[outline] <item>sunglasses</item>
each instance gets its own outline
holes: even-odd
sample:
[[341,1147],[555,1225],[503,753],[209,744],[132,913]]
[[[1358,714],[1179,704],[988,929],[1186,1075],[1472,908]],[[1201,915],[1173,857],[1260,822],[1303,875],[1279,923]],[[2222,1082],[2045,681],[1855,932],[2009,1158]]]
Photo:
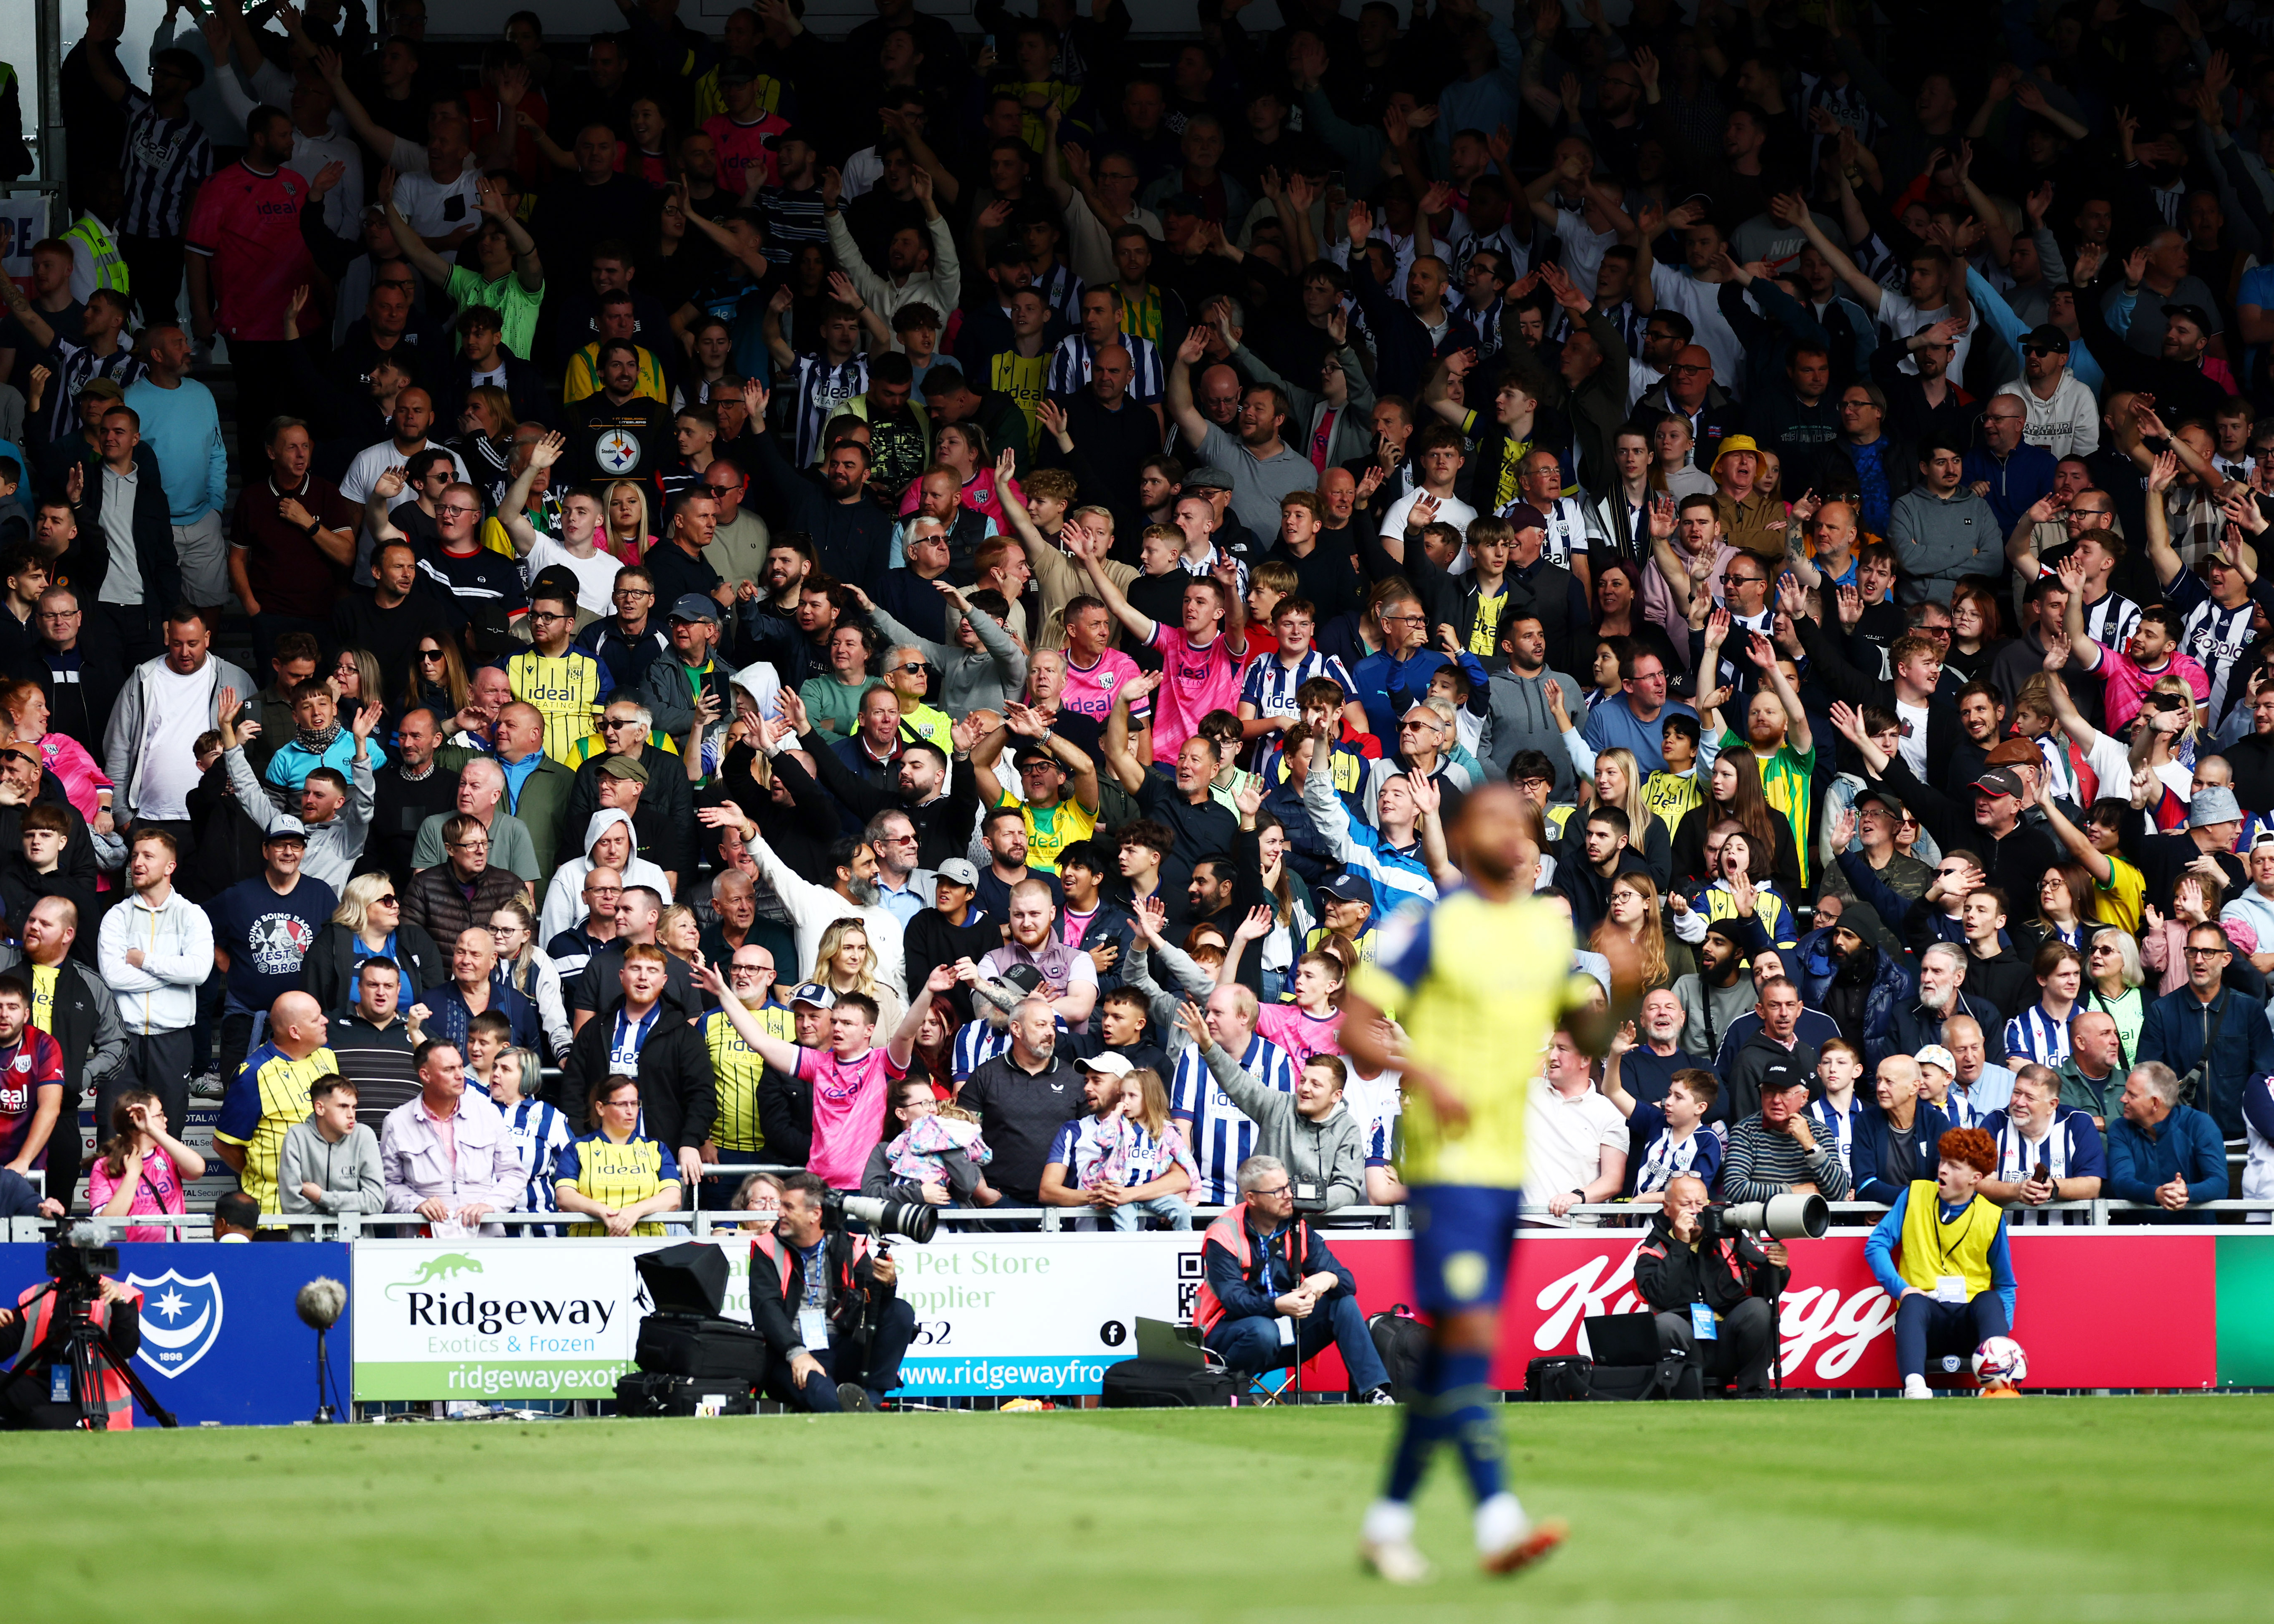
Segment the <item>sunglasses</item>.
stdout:
[[446,658],[444,650],[438,649],[420,650],[417,655],[420,663],[442,662]]
[[373,906],[399,906],[396,895],[391,892],[372,898]]

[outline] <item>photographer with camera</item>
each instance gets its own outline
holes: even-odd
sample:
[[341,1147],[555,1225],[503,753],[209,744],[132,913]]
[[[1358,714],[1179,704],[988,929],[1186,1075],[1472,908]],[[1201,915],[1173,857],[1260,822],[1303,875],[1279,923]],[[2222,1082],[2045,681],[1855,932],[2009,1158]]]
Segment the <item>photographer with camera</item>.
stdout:
[[1675,1176],[1665,1187],[1662,1209],[1634,1256],[1634,1285],[1656,1317],[1660,1350],[1684,1354],[1706,1379],[1708,1393],[1718,1395],[1728,1382],[1739,1398],[1765,1396],[1774,1327],[1772,1304],[1789,1280],[1788,1250],[1774,1239],[1758,1244],[1741,1230],[1722,1232],[1722,1209],[1710,1208],[1705,1179],[1686,1172]]
[[812,1172],[800,1172],[785,1180],[778,1220],[772,1233],[756,1237],[749,1263],[749,1298],[754,1323],[767,1342],[768,1357],[760,1390],[782,1403],[817,1412],[874,1410],[900,1382],[900,1363],[915,1332],[915,1310],[897,1296],[897,1269],[887,1248],[847,1230],[836,1192]]
[[48,1263],[50,1278],[25,1289],[13,1309],[0,1308],[0,1350],[16,1369],[0,1390],[0,1426],[46,1430],[76,1426],[83,1412],[79,1402],[59,1402],[53,1396],[51,1369],[46,1358],[24,1367],[26,1357],[41,1349],[54,1328],[56,1312],[73,1312],[75,1297],[85,1299],[88,1322],[96,1334],[96,1392],[80,1396],[101,1415],[104,1430],[131,1430],[133,1398],[124,1368],[139,1349],[142,1292],[94,1270],[87,1260],[92,1249],[115,1268],[117,1256],[115,1248],[86,1248],[75,1241],[49,1246]]

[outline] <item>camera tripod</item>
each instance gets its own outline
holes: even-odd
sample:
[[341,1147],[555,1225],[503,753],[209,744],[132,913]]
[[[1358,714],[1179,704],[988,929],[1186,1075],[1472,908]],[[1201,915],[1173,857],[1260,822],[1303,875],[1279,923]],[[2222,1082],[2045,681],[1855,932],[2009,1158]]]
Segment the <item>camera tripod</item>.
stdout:
[[81,1288],[51,1285],[57,1299],[45,1338],[8,1370],[4,1385],[11,1387],[20,1380],[35,1378],[41,1370],[60,1367],[68,1372],[69,1394],[62,1398],[50,1397],[50,1402],[74,1404],[79,1413],[71,1430],[105,1431],[108,1417],[98,1395],[101,1367],[107,1365],[123,1380],[132,1396],[163,1428],[177,1427],[177,1417],[159,1403],[131,1361],[119,1361],[100,1345],[101,1333],[93,1322],[90,1299]]

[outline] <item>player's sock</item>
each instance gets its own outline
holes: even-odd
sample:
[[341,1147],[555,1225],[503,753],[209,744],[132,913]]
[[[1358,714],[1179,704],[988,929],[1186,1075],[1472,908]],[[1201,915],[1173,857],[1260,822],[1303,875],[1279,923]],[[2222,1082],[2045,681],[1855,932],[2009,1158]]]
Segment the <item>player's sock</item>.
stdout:
[[1505,1489],[1477,1505],[1474,1515],[1474,1534],[1479,1553],[1491,1554],[1514,1544],[1526,1533],[1530,1525],[1517,1497]]
[[1374,1544],[1411,1542],[1415,1528],[1415,1513],[1407,1501],[1384,1497],[1370,1504],[1362,1521],[1361,1538]]
[[1401,1432],[1383,1497],[1395,1502],[1411,1502],[1434,1449],[1444,1435],[1439,1403],[1445,1356],[1433,1344],[1425,1348],[1411,1401],[1403,1408]]
[[1502,1447],[1499,1424],[1486,1402],[1486,1383],[1490,1360],[1489,1354],[1448,1351],[1442,1356],[1441,1378],[1436,1403],[1443,1432],[1454,1439],[1468,1474],[1475,1501],[1480,1505],[1502,1491]]

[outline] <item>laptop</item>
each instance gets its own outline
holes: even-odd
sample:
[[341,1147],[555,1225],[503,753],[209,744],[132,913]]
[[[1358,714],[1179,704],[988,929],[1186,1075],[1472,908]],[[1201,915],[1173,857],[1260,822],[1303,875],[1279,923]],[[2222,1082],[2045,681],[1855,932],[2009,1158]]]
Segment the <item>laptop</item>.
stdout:
[[1186,1367],[1196,1370],[1205,1368],[1206,1362],[1197,1331],[1170,1322],[1140,1316],[1135,1318],[1136,1357],[1142,1360]]
[[1647,1312],[1622,1315],[1588,1316],[1585,1321],[1585,1332],[1593,1361],[1600,1365],[1622,1366],[1654,1365],[1661,1356],[1655,1316]]

